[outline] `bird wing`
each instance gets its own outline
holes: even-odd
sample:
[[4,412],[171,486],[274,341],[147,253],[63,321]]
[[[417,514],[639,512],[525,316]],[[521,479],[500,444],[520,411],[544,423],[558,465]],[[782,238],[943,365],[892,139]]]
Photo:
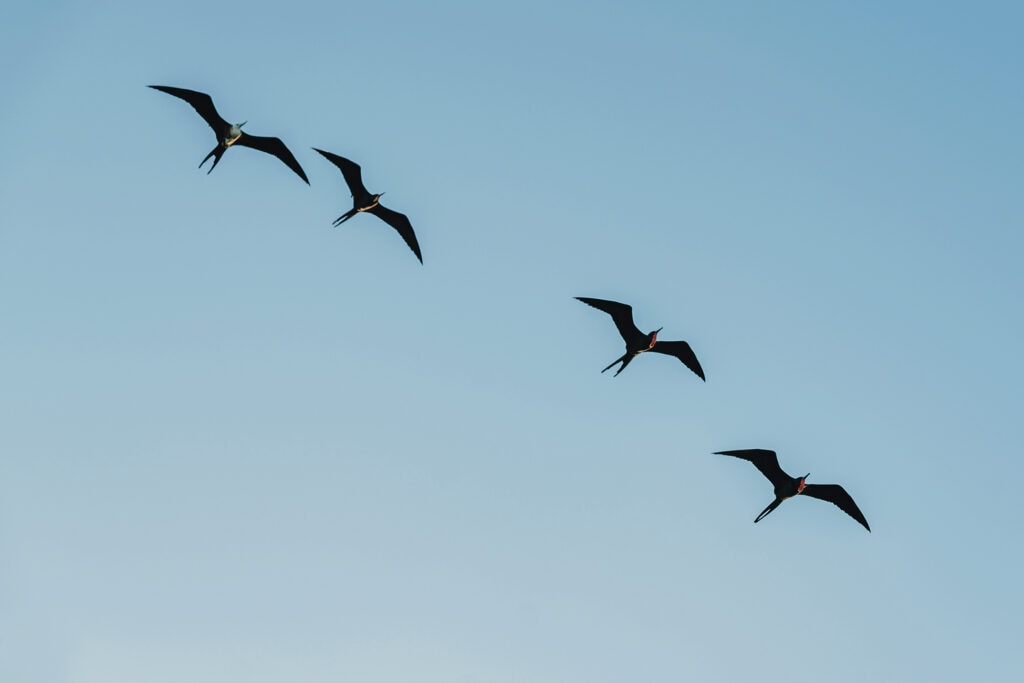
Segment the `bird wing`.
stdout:
[[590,306],[607,313],[611,316],[620,334],[628,346],[635,338],[644,336],[642,332],[634,325],[631,306],[617,302],[600,299],[584,297],[574,297],[580,301]]
[[418,242],[410,222],[406,215],[389,209],[379,204],[368,210],[368,211],[381,219],[386,223],[398,231],[406,243],[417,257],[422,265],[422,256]]
[[833,484],[809,484],[804,487],[802,494],[832,503],[838,507],[862,525],[870,532],[870,528],[864,516],[852,498],[841,485]]
[[281,140],[276,137],[266,137],[254,136],[243,132],[233,144],[245,146],[276,156],[304,180],[309,185],[308,178],[294,156]]
[[650,350],[656,352],[677,357],[680,360],[692,371],[703,380],[706,381],[704,373],[696,357],[689,344],[684,341],[668,341],[664,342],[658,341]]
[[187,89],[168,86],[149,85],[149,87],[183,99],[191,105],[214,131],[219,138],[224,132],[224,128],[230,125],[218,114],[211,97],[207,94]]
[[353,197],[365,197],[369,194],[362,182],[361,175],[361,167],[353,161],[326,151],[315,148],[313,149],[318,152],[340,169]]
[[772,450],[760,449],[745,449],[716,452],[714,454],[727,455],[743,459],[753,463],[756,468],[777,487],[780,483],[784,483],[792,479],[779,466],[776,453]]

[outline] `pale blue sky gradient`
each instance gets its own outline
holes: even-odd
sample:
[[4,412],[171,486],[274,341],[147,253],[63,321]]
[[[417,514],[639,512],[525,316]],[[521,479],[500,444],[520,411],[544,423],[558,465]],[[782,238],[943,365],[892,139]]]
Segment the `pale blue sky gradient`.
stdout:
[[[0,680],[15,683],[275,683],[513,683],[721,681],[1016,681],[1024,664],[1024,560],[1019,525],[1024,382],[1022,293],[1023,11],[1018,3],[871,3],[815,9],[804,3],[443,2],[168,4],[160,8],[125,2],[17,3],[0,8],[0,409]],[[209,92],[223,117],[285,140],[311,178],[308,187],[280,162],[248,149],[231,149],[211,175],[195,168],[215,139],[190,106],[145,85],[167,84]],[[873,526],[871,535],[832,506],[808,499],[791,500],[758,525],[750,523],[773,495],[755,468],[711,451],[772,447],[789,473],[847,487]],[[641,357],[616,379],[598,371],[623,351],[610,319],[571,298],[587,295],[632,303],[639,327],[691,342],[709,378],[705,385],[669,357]],[[339,171],[310,150],[313,145],[357,160],[369,188],[412,219],[424,253],[422,268],[395,233],[368,215],[331,229],[350,201]]]

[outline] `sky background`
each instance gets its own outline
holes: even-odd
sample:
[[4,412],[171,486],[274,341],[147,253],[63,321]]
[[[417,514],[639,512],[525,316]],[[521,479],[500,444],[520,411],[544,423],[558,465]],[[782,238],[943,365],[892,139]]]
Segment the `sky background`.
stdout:
[[[0,647],[0,680],[12,683],[271,683],[516,683],[659,681],[1017,681],[1024,662],[1024,546],[1019,526],[1024,394],[1022,235],[1024,10],[1019,3],[876,2],[816,7],[804,2],[438,2],[426,3],[13,2],[0,7]],[[232,148],[210,176],[195,167],[216,141],[189,105],[145,85],[176,85],[210,93],[222,116],[256,135],[281,136],[307,171],[309,187],[272,156]],[[711,454],[714,450],[774,448],[788,473],[846,487],[867,516],[872,534],[829,504],[798,497],[755,526],[772,486],[748,463]],[[572,299],[580,295],[632,303],[639,328],[690,341],[708,376],[705,385],[671,357],[642,356],[617,378],[599,370],[623,352],[611,318]],[[424,254],[422,267],[393,230],[369,215],[330,227],[351,201],[338,170],[311,150],[314,145],[360,162],[367,187],[411,218]]]

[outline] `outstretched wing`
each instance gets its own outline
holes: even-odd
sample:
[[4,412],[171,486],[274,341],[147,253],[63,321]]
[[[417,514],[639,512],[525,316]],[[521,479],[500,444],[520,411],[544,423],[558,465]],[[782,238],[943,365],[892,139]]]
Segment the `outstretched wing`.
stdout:
[[191,105],[214,131],[217,136],[221,136],[229,125],[218,113],[210,96],[204,93],[186,89],[168,86],[149,85],[149,87],[183,99]]
[[313,149],[318,152],[340,169],[353,197],[355,198],[364,197],[369,194],[362,182],[361,175],[361,167],[353,161],[326,151],[315,148]]
[[646,336],[634,325],[631,306],[617,302],[600,299],[584,297],[574,297],[580,301],[590,306],[607,313],[611,316],[620,334],[628,347],[631,342],[635,343],[636,338]]
[[309,185],[308,179],[305,173],[293,155],[279,138],[254,136],[243,132],[233,144],[245,146],[276,156]]
[[804,487],[802,494],[832,503],[838,507],[862,525],[870,532],[870,528],[864,516],[852,498],[841,485],[833,484],[822,485],[818,484],[809,484]]
[[760,449],[745,449],[716,452],[714,454],[726,455],[743,459],[751,462],[775,487],[792,479],[779,466],[776,453],[772,450]]
[[703,380],[706,381],[704,373],[696,357],[689,344],[684,341],[668,341],[664,342],[658,341],[650,350],[656,352],[677,357],[680,360],[692,371]]
[[389,209],[383,206],[379,204],[368,210],[396,230],[401,236],[422,264],[422,257],[419,245],[409,219],[403,214]]

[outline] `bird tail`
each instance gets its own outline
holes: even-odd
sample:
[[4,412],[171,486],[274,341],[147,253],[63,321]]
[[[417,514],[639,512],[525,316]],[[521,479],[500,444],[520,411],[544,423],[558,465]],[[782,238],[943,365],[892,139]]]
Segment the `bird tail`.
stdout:
[[355,207],[333,221],[333,226],[337,227],[355,215],[358,211]]
[[624,370],[626,366],[630,363],[633,357],[628,351],[623,356],[617,359],[607,366],[601,371],[603,373],[614,366],[618,363],[622,363],[621,367],[618,369],[614,376],[616,376]]
[[778,507],[781,503],[783,499],[776,499],[763,510],[757,517],[754,521],[754,524],[758,522]]
[[214,160],[207,174],[210,174],[217,164],[222,156],[226,148],[225,148],[218,144],[202,161],[199,165],[199,169],[213,156]]

